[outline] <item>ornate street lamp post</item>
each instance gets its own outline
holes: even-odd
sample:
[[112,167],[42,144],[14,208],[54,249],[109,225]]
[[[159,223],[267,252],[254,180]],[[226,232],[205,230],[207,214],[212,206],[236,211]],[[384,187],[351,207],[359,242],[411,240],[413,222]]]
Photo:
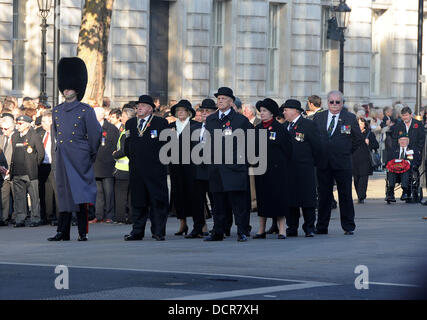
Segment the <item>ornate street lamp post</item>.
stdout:
[[40,92],[39,103],[46,103],[48,98],[46,91],[47,74],[46,67],[46,57],[47,53],[46,46],[46,34],[48,25],[47,24],[47,17],[49,16],[52,0],[38,0],[39,14],[42,19],[41,29],[42,33],[41,56],[41,61],[40,84]]
[[350,11],[351,13],[351,8],[346,4],[346,0],[341,0],[338,6],[334,7],[334,11],[340,34],[340,52],[339,75],[339,90],[344,94],[344,42],[345,40],[344,33],[348,26],[349,16]]

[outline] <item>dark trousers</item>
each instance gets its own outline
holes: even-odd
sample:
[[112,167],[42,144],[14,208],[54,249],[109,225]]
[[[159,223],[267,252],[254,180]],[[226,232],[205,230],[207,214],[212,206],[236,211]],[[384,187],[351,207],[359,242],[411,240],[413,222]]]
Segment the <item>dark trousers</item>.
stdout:
[[[302,226],[303,231],[306,233],[314,232],[316,216],[315,215],[315,207],[301,207],[303,213],[304,223]],[[291,207],[289,211],[289,215],[286,220],[287,227],[287,233],[297,233],[299,226],[300,211],[300,207]]]
[[[89,204],[79,204],[79,212],[76,212],[77,222],[79,235],[86,235],[88,232],[88,220]],[[57,232],[61,232],[69,236],[71,227],[72,213],[70,212],[60,212],[58,219],[58,223]]]
[[191,204],[192,213],[193,221],[193,232],[197,234],[201,234],[203,227],[205,224],[205,208],[207,204],[206,196],[209,190],[209,182],[206,180],[194,180],[194,187],[193,200]]
[[404,189],[409,189],[410,180],[410,176],[411,170],[409,170],[407,171],[399,174],[391,172],[388,172],[387,175],[388,183],[389,187],[390,187],[394,188],[396,183],[397,183],[398,177],[400,177],[400,182],[403,190]]
[[4,180],[1,187],[1,197],[2,203],[3,221],[7,220],[9,218],[9,214],[14,211],[13,210],[13,204],[12,206],[13,200],[13,182],[10,180]]
[[109,219],[113,220],[114,216],[114,177],[109,177],[107,178],[96,178],[97,190],[97,194],[95,207],[96,211],[96,217],[98,220]]
[[49,221],[54,220],[58,218],[59,212],[56,190],[56,183],[53,170],[51,170],[51,164],[41,164],[39,168],[39,184],[40,206],[40,213],[42,221]]
[[366,194],[368,183],[369,175],[363,176],[354,175],[353,177],[355,189],[358,196],[358,199],[362,200],[366,199]]
[[352,169],[344,170],[334,170],[329,167],[326,169],[318,169],[317,171],[319,191],[319,204],[318,217],[316,227],[318,231],[324,231],[328,229],[331,213],[331,207],[333,196],[333,182],[336,181],[339,201],[340,217],[342,229],[346,231],[354,231],[355,227],[354,219],[355,215],[352,194]]
[[23,176],[13,176],[14,200],[14,210],[16,214],[16,222],[20,223],[24,222],[27,216],[28,207],[27,192],[30,196],[31,202],[31,222],[37,223],[40,222],[40,207],[38,189],[38,179],[31,180],[27,174]]
[[220,235],[223,235],[229,222],[230,207],[235,220],[236,226],[237,224],[238,234],[247,234],[249,231],[249,210],[247,207],[248,204],[247,191],[230,191],[228,192],[213,192],[213,200],[214,204],[213,213],[214,223],[213,232]]
[[131,221],[130,195],[129,184],[129,180],[125,179],[115,179],[114,187],[115,203],[115,221],[123,223],[127,221]]
[[151,231],[153,235],[164,236],[166,235],[166,226],[168,214],[168,207],[166,203],[163,207],[155,208],[153,207],[149,209],[148,207],[138,207],[132,206],[132,216],[133,228],[131,234],[136,236],[140,236],[144,237],[145,233],[145,228],[148,217],[150,218],[151,224]]

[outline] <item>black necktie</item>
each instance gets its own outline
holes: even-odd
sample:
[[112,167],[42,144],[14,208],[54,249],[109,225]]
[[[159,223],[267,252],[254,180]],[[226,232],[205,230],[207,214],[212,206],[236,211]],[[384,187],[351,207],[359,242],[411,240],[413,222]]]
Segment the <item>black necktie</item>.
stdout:
[[223,120],[225,117],[225,113],[222,113],[220,117],[220,120]]
[[328,133],[328,137],[331,137],[333,132],[333,129],[335,125],[335,117],[337,116],[333,115],[327,131]]
[[404,159],[405,158],[405,154],[404,149],[403,147],[400,155],[400,159]]
[[143,127],[143,125],[145,121],[145,119],[141,119],[139,122],[138,127],[139,131],[141,131]]

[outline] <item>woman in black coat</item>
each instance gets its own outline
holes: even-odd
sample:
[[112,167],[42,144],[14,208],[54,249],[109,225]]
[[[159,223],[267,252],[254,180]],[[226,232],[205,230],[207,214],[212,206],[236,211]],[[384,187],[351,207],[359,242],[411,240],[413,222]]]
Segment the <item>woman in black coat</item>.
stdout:
[[[278,239],[285,239],[285,216],[288,215],[288,183],[289,177],[288,170],[292,152],[292,144],[290,135],[280,123],[275,119],[280,109],[274,100],[267,98],[261,102],[257,103],[257,107],[260,112],[262,122],[255,128],[257,132],[256,136],[257,150],[260,157],[264,155],[259,154],[262,150],[259,145],[261,143],[267,143],[267,149],[267,166],[266,172],[262,175],[255,176],[256,194],[258,213],[260,221],[258,231],[253,238],[258,239],[266,238],[265,226],[266,224],[266,218],[276,218],[279,225],[279,232]],[[262,129],[267,130],[267,141],[259,142],[259,134]]]
[[366,196],[367,187],[368,183],[368,177],[373,174],[373,165],[371,156],[371,152],[379,148],[379,145],[376,139],[374,134],[370,131],[368,122],[363,118],[359,118],[358,121],[362,134],[364,138],[364,143],[353,153],[352,158],[353,172],[354,184],[358,198],[358,203],[363,203]]
[[194,185],[193,171],[190,163],[186,164],[183,164],[182,157],[182,131],[194,127],[195,121],[190,119],[193,119],[196,113],[192,107],[190,102],[186,100],[181,100],[175,105],[171,107],[171,114],[178,119],[170,124],[168,126],[177,132],[179,144],[180,159],[179,164],[170,164],[171,196],[171,206],[173,206],[175,210],[177,218],[180,220],[180,230],[174,234],[177,235],[187,235],[188,231],[188,226],[186,222],[186,218],[192,216],[192,198],[193,194],[192,190]]

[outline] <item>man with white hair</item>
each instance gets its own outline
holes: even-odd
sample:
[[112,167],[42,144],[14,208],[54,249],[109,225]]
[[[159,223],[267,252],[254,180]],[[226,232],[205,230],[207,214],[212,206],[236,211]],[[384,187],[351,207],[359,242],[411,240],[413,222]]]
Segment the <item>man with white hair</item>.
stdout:
[[256,107],[252,104],[244,104],[243,107],[243,115],[247,117],[249,121],[254,127],[258,125],[261,121],[262,120],[258,117],[257,116],[257,112]]
[[97,194],[95,207],[96,213],[96,218],[90,221],[90,223],[102,222],[111,223],[113,222],[114,214],[114,176],[115,160],[113,156],[113,153],[116,149],[120,133],[116,127],[105,119],[105,112],[103,107],[95,107],[94,110],[98,121],[102,128],[101,142],[94,165],[94,169],[97,188]]
[[319,205],[318,216],[315,234],[328,234],[328,229],[331,213],[331,209],[333,194],[333,181],[336,180],[339,199],[341,225],[346,235],[353,235],[355,227],[354,216],[355,216],[352,195],[352,154],[363,142],[362,135],[355,115],[343,109],[343,94],[339,91],[332,91],[328,93],[328,111],[317,113],[313,120],[319,127],[323,154],[322,160],[317,167],[317,173],[319,189]]

